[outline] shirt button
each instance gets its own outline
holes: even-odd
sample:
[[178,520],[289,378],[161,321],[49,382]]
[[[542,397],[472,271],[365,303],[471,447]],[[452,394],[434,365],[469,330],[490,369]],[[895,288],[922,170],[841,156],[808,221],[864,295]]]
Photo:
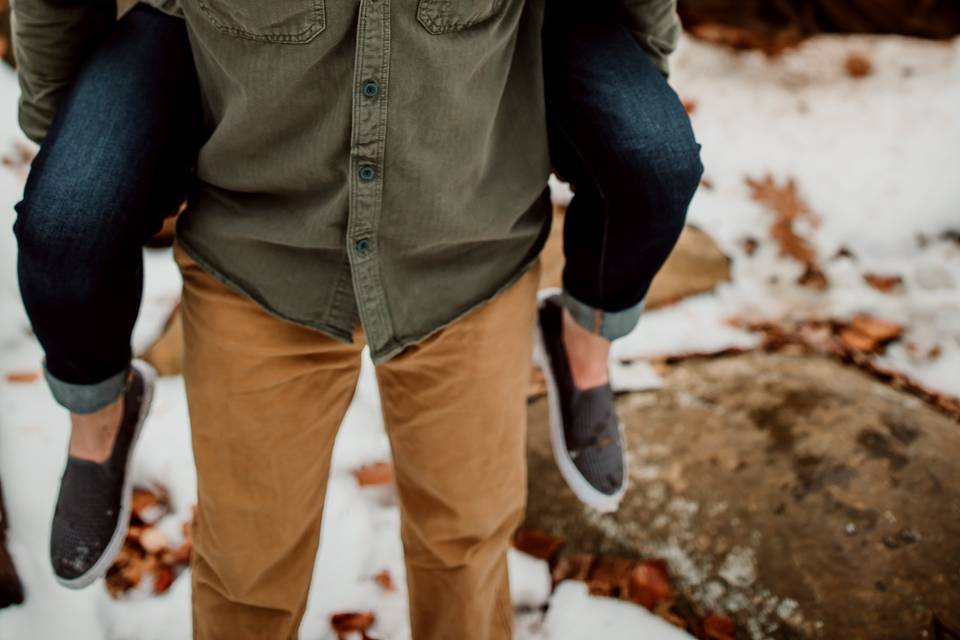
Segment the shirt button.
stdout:
[[365,182],[369,182],[375,179],[377,174],[376,169],[371,165],[364,165],[360,167],[358,174],[360,179]]
[[369,98],[375,97],[379,94],[380,90],[380,86],[376,81],[372,80],[368,80],[363,84],[362,89],[363,95]]
[[362,238],[357,241],[355,246],[358,253],[362,255],[367,253],[370,248],[370,241],[366,238]]

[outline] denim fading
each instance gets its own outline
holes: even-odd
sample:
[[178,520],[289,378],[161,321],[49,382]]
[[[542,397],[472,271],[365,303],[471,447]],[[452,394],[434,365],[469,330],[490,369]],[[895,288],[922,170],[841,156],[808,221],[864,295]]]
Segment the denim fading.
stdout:
[[141,5],[125,16],[83,65],[62,104],[32,166],[14,227],[18,242],[18,275],[22,298],[35,333],[46,354],[44,369],[56,401],[74,413],[89,413],[108,405],[122,393],[131,358],[131,333],[140,307],[143,273],[142,246],[158,231],[165,216],[175,212],[188,188],[200,133],[199,106],[196,80],[183,21]]
[[688,114],[659,67],[612,10],[604,11],[602,3],[586,13],[564,2],[548,3],[543,34],[546,101],[551,159],[556,171],[573,185],[575,193],[564,218],[563,304],[580,326],[612,340],[628,334],[638,323],[650,285],[675,245],[684,226],[687,209],[704,171]]

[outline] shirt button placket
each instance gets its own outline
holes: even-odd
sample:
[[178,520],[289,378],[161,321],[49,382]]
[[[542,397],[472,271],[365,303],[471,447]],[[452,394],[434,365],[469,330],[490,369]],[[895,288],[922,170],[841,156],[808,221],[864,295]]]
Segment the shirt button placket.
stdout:
[[354,111],[352,143],[352,156],[354,176],[352,181],[351,209],[348,232],[354,287],[359,310],[371,347],[382,347],[393,338],[392,322],[387,313],[380,273],[380,257],[377,243],[383,183],[383,141],[385,136],[389,57],[389,0],[361,0],[357,39],[357,65],[354,78]]

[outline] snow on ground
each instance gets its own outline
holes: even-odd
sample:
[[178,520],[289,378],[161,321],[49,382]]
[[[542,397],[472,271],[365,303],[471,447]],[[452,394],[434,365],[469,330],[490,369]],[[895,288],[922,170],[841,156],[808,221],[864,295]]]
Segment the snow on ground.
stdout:
[[[960,44],[931,44],[895,38],[820,38],[773,63],[754,53],[737,55],[685,40],[675,59],[673,80],[683,98],[696,102],[694,120],[712,190],[701,190],[693,203],[690,219],[710,233],[733,259],[733,282],[669,308],[648,312],[637,331],[616,345],[615,356],[627,358],[755,345],[757,337],[727,326],[727,317],[781,318],[842,317],[864,311],[907,324],[910,341],[940,346],[939,360],[919,359],[895,345],[883,361],[933,388],[960,396],[960,244],[940,236],[960,226],[960,118]],[[189,579],[183,574],[163,597],[136,593],[123,601],[112,601],[100,583],[78,593],[55,586],[47,558],[48,529],[67,446],[66,414],[53,404],[43,383],[14,384],[0,378],[0,469],[9,517],[9,545],[28,593],[25,605],[0,611],[0,640],[57,638],[179,640],[190,636]],[[329,614],[342,610],[373,610],[377,617],[375,637],[408,638],[398,510],[387,490],[359,487],[349,470],[388,456],[372,369],[367,359],[357,393],[336,443],[320,552],[301,636],[308,640],[331,638]],[[550,596],[546,564],[515,552],[509,557],[519,639],[576,640],[598,637],[668,639],[686,636],[639,607],[588,595],[582,584],[564,583]],[[182,380],[171,377],[160,382],[154,413],[137,452],[134,469],[140,484],[157,483],[169,489],[174,511],[160,526],[175,540],[194,500],[195,485]],[[792,285],[800,267],[778,257],[769,236],[770,214],[750,199],[743,177],[761,178],[769,172],[780,180],[793,175],[803,196],[823,220],[817,229],[805,229],[832,284],[826,292],[814,292]],[[0,233],[0,372],[38,369],[41,356],[19,302],[15,278],[15,246],[11,232]],[[155,337],[177,297],[180,278],[167,252],[149,252],[143,313],[134,336],[138,348]],[[16,83],[10,71],[0,69],[0,152],[22,140],[15,124]],[[0,201],[9,227],[23,185],[16,171],[0,171]],[[614,370],[621,386],[656,387],[657,375],[641,364]],[[902,275],[904,292],[886,296],[863,284],[864,272]],[[853,50],[871,59],[875,73],[859,81],[843,74],[843,59]],[[399,588],[387,593],[372,578],[386,568]],[[761,241],[757,253],[748,257],[740,243],[748,234]],[[845,246],[856,259],[829,259]]]
[[[711,188],[702,188],[693,201],[688,219],[709,233],[733,261],[733,279],[713,293],[685,300],[675,307],[647,314],[638,330],[615,345],[614,354],[620,358],[647,357],[687,351],[706,352],[755,344],[758,338],[726,326],[726,318],[777,319],[847,318],[862,312],[906,325],[904,340],[876,362],[905,374],[930,389],[960,397],[960,169],[960,40],[938,43],[893,37],[820,37],[773,62],[758,52],[732,54],[686,39],[672,62],[672,82],[683,99],[694,104],[692,118]],[[799,229],[815,249],[830,286],[824,293],[794,285],[802,267],[780,257],[768,231],[774,216],[751,199],[744,177],[760,179],[769,173],[780,183],[794,177],[801,195],[822,222]],[[864,283],[863,274],[902,276],[902,292],[883,294]],[[859,80],[848,76],[843,65],[849,54],[859,54],[871,62],[873,73]],[[759,240],[759,247],[751,257],[741,243],[749,236]],[[941,355],[933,360],[921,355],[936,345]],[[845,248],[853,258],[835,258]],[[912,352],[902,345],[917,345]]]

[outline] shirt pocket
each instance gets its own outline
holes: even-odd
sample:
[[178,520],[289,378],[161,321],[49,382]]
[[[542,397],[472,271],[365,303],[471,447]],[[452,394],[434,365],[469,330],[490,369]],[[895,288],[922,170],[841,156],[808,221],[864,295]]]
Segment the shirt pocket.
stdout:
[[441,34],[469,29],[492,18],[498,14],[505,4],[506,0],[419,0],[417,15],[418,21],[429,32],[433,34]]
[[234,36],[252,40],[275,43],[300,44],[310,42],[326,28],[325,0],[196,0],[202,12],[218,31]]

